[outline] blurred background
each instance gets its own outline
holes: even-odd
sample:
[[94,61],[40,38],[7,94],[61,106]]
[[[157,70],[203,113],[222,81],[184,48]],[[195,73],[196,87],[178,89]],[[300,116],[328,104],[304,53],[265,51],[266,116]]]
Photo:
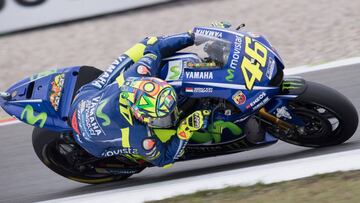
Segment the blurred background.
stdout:
[[[53,20],[54,16],[59,15],[69,21],[74,13],[89,12],[84,16],[98,15],[102,9],[112,12],[120,9],[120,12],[80,21],[10,34],[3,34],[0,38],[0,89],[4,90],[10,85],[28,75],[44,70],[55,68],[78,65],[90,65],[104,69],[119,55],[132,45],[146,36],[168,35],[187,31],[197,25],[209,25],[215,21],[229,21],[235,26],[241,23],[246,23],[245,30],[264,34],[278,51],[282,57],[287,67],[309,64],[316,64],[333,60],[360,55],[360,16],[358,12],[360,1],[353,1],[339,0],[335,1],[323,0],[274,0],[270,1],[264,0],[175,0],[171,1],[157,0],[116,1],[112,0],[95,1],[97,7],[92,4],[93,0],[63,0],[55,3],[64,3],[64,8],[58,5],[54,6],[54,1],[24,0],[0,0],[0,29],[20,21],[26,24],[33,16],[39,21]],[[22,6],[17,2],[42,3],[35,6]],[[10,9],[20,9],[18,15]],[[126,8],[136,8],[140,7],[126,12]],[[148,6],[142,7],[143,3]]]

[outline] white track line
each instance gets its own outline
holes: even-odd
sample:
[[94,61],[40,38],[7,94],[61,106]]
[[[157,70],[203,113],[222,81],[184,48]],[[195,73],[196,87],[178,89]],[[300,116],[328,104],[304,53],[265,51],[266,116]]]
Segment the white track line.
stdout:
[[338,68],[343,67],[345,68],[350,66],[351,65],[360,64],[360,57],[354,57],[352,58],[338,60],[326,63],[320,65],[310,66],[306,65],[293,68],[290,68],[286,69],[285,67],[284,73],[287,75],[292,75],[310,72],[323,70],[328,69]]
[[21,123],[21,121],[17,120],[12,120],[14,121],[9,121],[1,123],[0,122],[0,127],[3,126],[13,125]]
[[[347,67],[351,65],[360,64],[360,57],[354,57],[352,58],[351,58],[339,60],[334,61],[319,65],[313,66],[302,66],[291,68],[286,68],[284,71],[286,75],[292,75],[310,72],[323,70],[328,69],[338,68],[343,67]],[[12,125],[17,124],[22,122],[18,121],[10,121],[12,122],[8,122],[0,123],[0,127],[3,126]]]
[[46,202],[88,203],[103,202],[125,202],[129,203],[163,199],[183,194],[190,194],[194,192],[202,190],[217,189],[223,188],[229,186],[249,186],[260,182],[266,184],[308,177],[318,174],[331,173],[331,172],[342,171],[356,170],[360,169],[360,162],[355,160],[360,160],[360,150],[353,150],[344,152],[330,154],[275,163],[239,169],[186,178],[130,187],[122,189],[118,189],[59,199],[51,200]]

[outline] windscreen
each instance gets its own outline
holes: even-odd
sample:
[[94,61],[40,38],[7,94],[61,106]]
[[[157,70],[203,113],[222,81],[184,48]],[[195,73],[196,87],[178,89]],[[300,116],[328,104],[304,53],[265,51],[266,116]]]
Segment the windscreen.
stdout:
[[213,37],[196,33],[195,34],[195,51],[204,61],[209,62],[215,62],[220,65],[222,66],[226,64],[228,60],[229,54],[230,56],[231,43],[228,41],[215,37]]

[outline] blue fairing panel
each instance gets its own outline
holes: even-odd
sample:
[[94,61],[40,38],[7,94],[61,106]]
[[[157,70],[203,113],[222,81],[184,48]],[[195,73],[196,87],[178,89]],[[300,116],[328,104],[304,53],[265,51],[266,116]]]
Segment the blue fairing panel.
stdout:
[[46,128],[57,131],[71,130],[67,124],[67,116],[72,99],[80,67],[71,67],[62,69],[46,71],[27,78],[13,85],[6,91],[11,95],[11,99],[9,101],[5,101],[2,106],[6,112],[24,122],[37,127]]

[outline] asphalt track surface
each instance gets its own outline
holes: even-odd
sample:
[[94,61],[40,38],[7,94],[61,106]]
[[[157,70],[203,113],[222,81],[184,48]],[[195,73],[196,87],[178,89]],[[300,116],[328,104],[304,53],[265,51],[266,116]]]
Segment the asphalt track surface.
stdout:
[[[344,144],[333,147],[318,149],[312,149],[295,146],[280,142],[270,147],[231,155],[216,157],[193,161],[178,163],[171,169],[154,168],[148,169],[139,174],[133,176],[129,179],[125,181],[99,185],[91,185],[81,184],[64,178],[54,173],[44,166],[37,158],[32,148],[31,139],[31,135],[32,127],[24,124],[13,125],[0,127],[0,134],[1,138],[0,147],[0,202],[30,202],[54,199],[65,197],[133,186],[141,185],[149,183],[158,182],[211,173],[282,161],[308,157],[324,154],[351,150],[360,148],[360,130],[358,130],[352,138]],[[352,66],[301,74],[305,79],[318,82],[336,89],[342,93],[350,99],[356,107],[359,113],[360,105],[360,64]]]

